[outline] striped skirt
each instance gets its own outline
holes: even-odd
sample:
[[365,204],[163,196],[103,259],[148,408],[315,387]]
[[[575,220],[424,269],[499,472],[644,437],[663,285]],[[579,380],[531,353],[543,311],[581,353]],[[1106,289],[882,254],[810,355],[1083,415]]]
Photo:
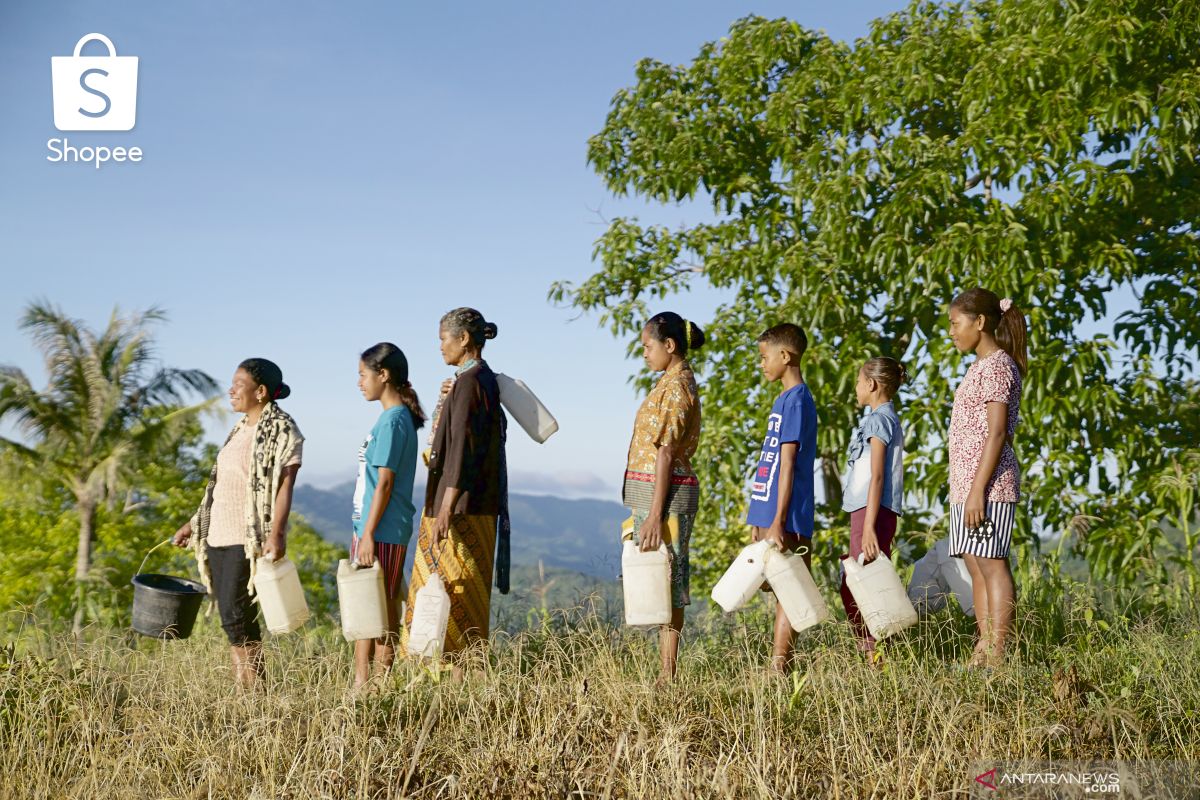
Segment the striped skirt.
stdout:
[[[374,545],[375,556],[384,574],[385,589],[387,597],[393,600],[403,595],[404,584],[403,577],[404,563],[406,559],[407,546],[396,544],[376,541]],[[350,561],[355,562],[359,539],[356,534],[352,534],[350,550]]]
[[988,532],[986,524],[975,531],[967,530],[963,518],[964,504],[952,504],[950,508],[950,520],[949,555],[957,557],[967,554],[985,558],[1003,559],[1008,558],[1015,518],[1016,503],[1006,502],[986,502],[985,507],[985,517],[992,523]]
[[473,643],[487,640],[490,632],[490,599],[493,574],[497,519],[495,515],[453,515],[448,535],[435,552],[432,546],[434,518],[422,516],[405,612],[405,638],[411,625],[416,594],[426,583],[435,569],[444,582],[451,601],[451,608],[443,653],[461,652]]

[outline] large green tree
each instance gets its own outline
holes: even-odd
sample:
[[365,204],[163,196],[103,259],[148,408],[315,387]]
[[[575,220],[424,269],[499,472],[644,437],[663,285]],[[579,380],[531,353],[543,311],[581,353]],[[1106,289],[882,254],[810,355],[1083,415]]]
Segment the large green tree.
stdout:
[[[595,248],[602,269],[582,283],[553,285],[550,298],[593,312],[618,336],[628,337],[674,293],[705,283],[728,296],[707,324],[711,344],[695,359],[703,373],[704,435],[698,459],[706,492],[696,541],[701,569],[719,564],[739,537],[742,488],[769,399],[758,372],[754,338],[765,326],[785,319],[803,324],[812,341],[804,369],[819,404],[819,448],[834,516],[844,448],[855,421],[854,376],[863,359],[880,353],[905,360],[914,378],[902,395],[908,445],[906,484],[926,511],[944,507],[947,470],[945,443],[952,392],[965,366],[945,335],[945,311],[955,292],[979,284],[1014,299],[1028,314],[1032,355],[1016,448],[1025,476],[1024,541],[1036,542],[1033,532],[1074,533],[1098,573],[1164,575],[1155,557],[1161,527],[1143,523],[1165,502],[1154,482],[1200,439],[1194,364],[1200,351],[1200,244],[1194,224],[1200,216],[1200,47],[1200,5],[1190,0],[981,0],[946,4],[915,2],[906,11],[875,21],[867,37],[846,45],[789,20],[743,19],[684,66],[645,59],[636,66],[636,83],[615,95],[604,128],[589,141],[588,159],[613,193],[712,210],[681,230],[614,218]],[[1115,295],[1133,299],[1111,328],[1089,336],[1080,331],[1108,318]]]
[[26,468],[61,488],[78,521],[74,568],[75,594],[74,630],[79,633],[86,618],[86,591],[91,577],[98,511],[104,503],[137,502],[137,476],[163,453],[174,451],[208,401],[186,406],[188,395],[212,396],[218,386],[205,372],[164,367],[157,361],[149,326],[166,318],[157,308],[124,317],[115,310],[107,326],[98,333],[43,302],[29,305],[20,323],[43,353],[48,384],[44,390],[36,389],[22,370],[12,366],[0,367],[0,420],[14,423],[23,440],[0,437],[0,446],[22,459]]

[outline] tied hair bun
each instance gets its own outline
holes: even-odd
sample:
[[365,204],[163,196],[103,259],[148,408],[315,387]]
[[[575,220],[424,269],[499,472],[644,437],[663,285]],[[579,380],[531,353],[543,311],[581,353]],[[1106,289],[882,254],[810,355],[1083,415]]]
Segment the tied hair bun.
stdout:
[[482,329],[484,338],[488,340],[496,338],[498,334],[498,327],[495,323],[489,322],[485,322]]
[[287,398],[291,393],[290,387],[285,383],[281,383],[277,388],[272,399],[279,400]]

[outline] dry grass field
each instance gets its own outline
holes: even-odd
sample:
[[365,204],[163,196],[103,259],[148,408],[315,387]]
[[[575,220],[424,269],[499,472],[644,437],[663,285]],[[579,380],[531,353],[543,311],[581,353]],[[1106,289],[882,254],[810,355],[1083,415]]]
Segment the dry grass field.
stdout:
[[959,668],[969,647],[969,621],[943,613],[889,642],[886,667],[876,672],[861,661],[844,626],[830,623],[802,636],[796,671],[789,679],[766,676],[766,623],[763,608],[733,620],[702,617],[689,626],[677,684],[656,689],[653,638],[576,609],[515,637],[495,636],[489,653],[478,655],[461,684],[429,665],[402,663],[369,695],[349,693],[350,655],[336,628],[324,623],[266,643],[270,671],[263,691],[239,695],[229,685],[224,638],[209,620],[187,641],[165,643],[94,631],[82,645],[27,627],[0,655],[0,781],[4,798],[532,798],[966,797],[981,764],[1012,758],[1200,761],[1200,635],[1194,618],[1125,619],[1075,598],[1040,614],[1028,603],[1020,621],[1021,639],[1010,664],[987,675]]

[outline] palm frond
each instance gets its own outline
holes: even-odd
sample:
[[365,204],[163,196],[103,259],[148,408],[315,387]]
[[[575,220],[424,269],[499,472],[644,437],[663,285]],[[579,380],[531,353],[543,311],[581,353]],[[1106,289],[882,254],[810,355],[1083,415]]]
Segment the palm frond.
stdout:
[[162,368],[152,376],[143,387],[144,402],[148,404],[173,404],[183,402],[188,391],[205,398],[212,398],[219,390],[219,384],[210,376],[202,370],[184,370],[173,368]]

